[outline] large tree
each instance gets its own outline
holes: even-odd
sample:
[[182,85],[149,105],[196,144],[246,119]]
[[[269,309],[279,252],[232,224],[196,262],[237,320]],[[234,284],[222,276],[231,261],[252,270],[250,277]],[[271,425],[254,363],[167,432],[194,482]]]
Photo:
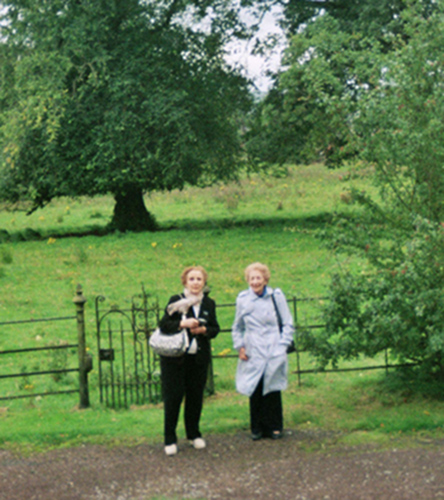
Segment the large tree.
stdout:
[[2,66],[9,65],[8,80],[2,77],[0,125],[3,159],[0,175],[0,196],[8,201],[27,200],[32,210],[43,206],[56,197],[112,193],[116,201],[112,225],[119,230],[153,229],[154,223],[143,202],[143,193],[151,190],[181,188],[187,183],[194,184],[233,177],[238,166],[240,150],[236,114],[248,107],[248,95],[246,81],[227,67],[223,58],[223,46],[230,37],[242,34],[237,9],[229,0],[44,0],[12,0],[4,2],[1,47],[9,56],[2,59]]

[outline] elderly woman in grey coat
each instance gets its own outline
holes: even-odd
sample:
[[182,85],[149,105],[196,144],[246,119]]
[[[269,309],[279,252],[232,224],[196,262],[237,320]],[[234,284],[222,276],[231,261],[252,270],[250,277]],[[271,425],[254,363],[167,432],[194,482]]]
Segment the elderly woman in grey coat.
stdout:
[[[232,329],[233,347],[239,352],[239,358],[236,376],[236,387],[239,393],[249,396],[250,408],[250,423],[253,441],[266,437],[277,439],[282,436],[283,426],[283,419],[281,391],[287,388],[287,348],[293,340],[293,322],[284,293],[279,288],[273,289],[267,285],[270,278],[270,271],[266,265],[259,263],[253,263],[246,268],[245,275],[249,288],[238,295],[236,303],[236,314]],[[279,324],[278,313],[281,319],[281,329]]]

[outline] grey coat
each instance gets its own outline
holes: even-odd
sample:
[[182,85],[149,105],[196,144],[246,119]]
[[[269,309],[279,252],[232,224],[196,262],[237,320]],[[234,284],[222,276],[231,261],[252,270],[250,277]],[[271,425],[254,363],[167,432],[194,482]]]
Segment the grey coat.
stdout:
[[[239,392],[248,396],[252,395],[263,374],[264,376],[264,385],[263,394],[286,389],[288,365],[286,349],[293,339],[293,320],[285,297],[282,291],[278,288],[274,290],[267,286],[265,294],[261,297],[254,293],[251,288],[240,293],[237,298],[235,319],[232,328],[232,336],[234,349],[238,350],[244,346],[249,360],[243,361],[239,359],[236,374],[236,387]],[[273,291],[283,324],[283,333],[280,333],[276,314],[271,295]]]

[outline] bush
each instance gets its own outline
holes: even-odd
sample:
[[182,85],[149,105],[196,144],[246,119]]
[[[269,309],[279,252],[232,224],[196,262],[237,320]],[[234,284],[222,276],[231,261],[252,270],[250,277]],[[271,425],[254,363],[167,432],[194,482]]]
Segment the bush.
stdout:
[[324,332],[308,339],[309,348],[323,367],[330,361],[334,366],[340,358],[353,359],[362,355],[373,357],[387,349],[395,361],[420,363],[419,371],[444,380],[444,226],[424,220],[417,220],[410,240],[405,241],[397,253],[378,252],[385,257],[378,260],[374,257],[372,271],[357,274],[349,271],[334,276],[329,289],[329,298],[323,310],[326,327]]

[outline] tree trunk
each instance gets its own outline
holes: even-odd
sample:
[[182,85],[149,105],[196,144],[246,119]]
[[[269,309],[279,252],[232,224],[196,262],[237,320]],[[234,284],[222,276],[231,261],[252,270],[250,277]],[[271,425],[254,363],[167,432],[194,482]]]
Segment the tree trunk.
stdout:
[[146,208],[143,198],[143,193],[141,189],[135,186],[127,186],[114,195],[115,199],[115,203],[112,221],[110,224],[111,228],[122,232],[129,231],[139,232],[144,231],[155,231],[157,227],[156,221]]

